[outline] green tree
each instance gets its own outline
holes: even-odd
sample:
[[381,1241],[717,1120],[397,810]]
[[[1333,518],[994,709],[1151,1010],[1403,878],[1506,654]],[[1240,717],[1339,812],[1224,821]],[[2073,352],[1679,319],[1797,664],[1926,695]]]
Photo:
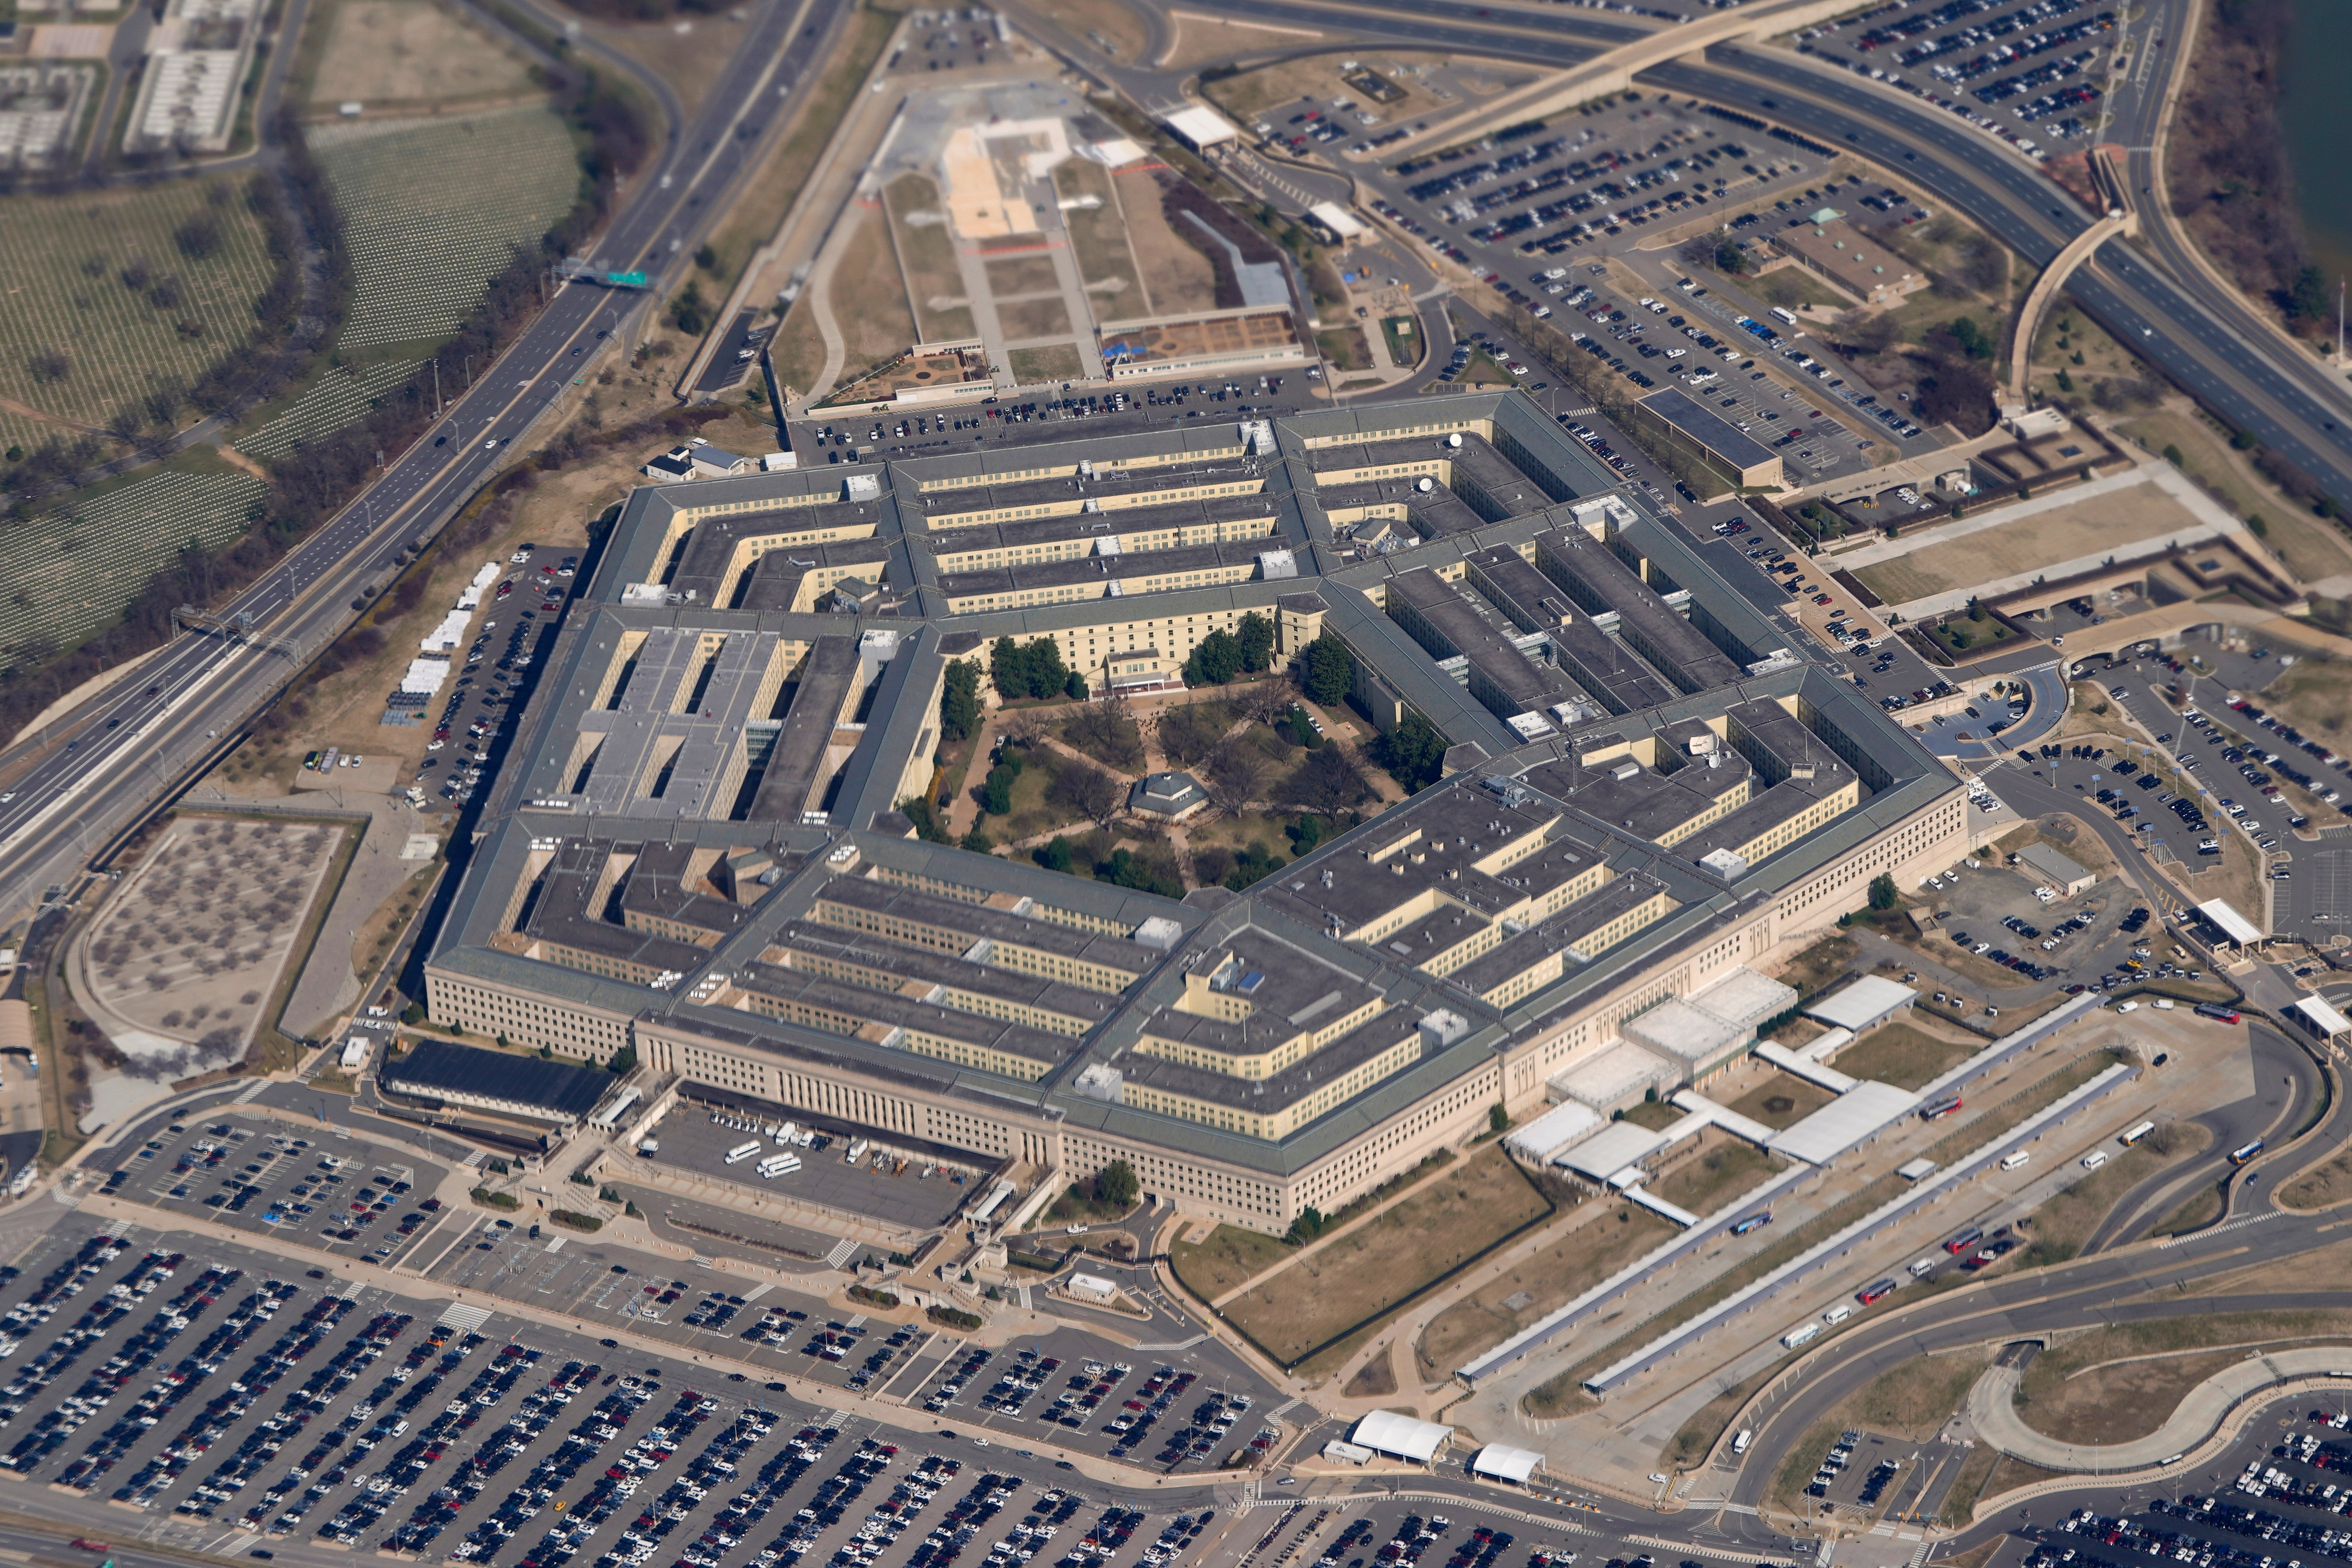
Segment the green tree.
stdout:
[[1512,1122],[1504,1104],[1498,1103],[1490,1107],[1489,1117],[1489,1129],[1491,1133],[1499,1134],[1507,1130]]
[[1882,873],[1872,880],[1868,892],[1869,907],[1878,911],[1886,911],[1894,909],[1900,899],[1897,886],[1890,873]]
[[966,851],[980,853],[988,853],[992,850],[993,841],[982,827],[976,825],[960,840],[960,847]]
[[1293,707],[1286,724],[1292,741],[1302,747],[1312,749],[1318,747],[1323,744],[1323,737],[1317,733],[1306,711],[1299,707]]
[[1746,253],[1736,241],[1725,236],[1717,246],[1714,259],[1717,269],[1732,276],[1742,275],[1747,269]]
[[1316,1239],[1325,1228],[1325,1218],[1318,1208],[1309,1206],[1302,1209],[1286,1232],[1285,1239],[1294,1245],[1300,1245]]
[[1029,695],[1028,661],[1024,652],[1010,636],[1003,636],[992,646],[990,674],[1000,696],[1008,701],[1024,698]]
[[1277,870],[1285,863],[1280,856],[1271,852],[1262,841],[1253,841],[1238,857],[1223,880],[1225,886],[1234,891],[1240,892]]
[[1123,1208],[1135,1202],[1139,1193],[1139,1180],[1131,1165],[1123,1158],[1114,1160],[1098,1171],[1094,1179],[1094,1196],[1097,1202]]
[[1072,862],[1072,851],[1068,841],[1066,837],[1058,835],[1033,852],[1033,858],[1044,868],[1059,873],[1068,873]]
[[1009,747],[984,779],[979,793],[983,810],[987,815],[1008,816],[1012,809],[1012,789],[1023,768],[1021,755]]
[[959,659],[949,662],[944,674],[940,710],[941,736],[947,741],[962,740],[976,728],[981,716],[980,669],[975,662]]
[[930,800],[922,797],[907,797],[898,801],[898,809],[916,828],[919,838],[928,841],[946,843],[949,840]]
[[2333,303],[2326,293],[2324,274],[2318,267],[2307,265],[2300,269],[2284,302],[2287,314],[2299,322],[2314,322],[2325,320],[2332,312]]
[[1326,631],[1305,652],[1304,686],[1309,698],[1322,706],[1332,706],[1345,700],[1353,687],[1354,660],[1346,643],[1334,634]]
[[1441,778],[1446,743],[1443,735],[1416,711],[1408,711],[1393,728],[1374,741],[1370,748],[1373,758],[1410,792],[1416,792]]
[[1069,672],[1064,684],[1064,694],[1074,700],[1085,701],[1090,697],[1090,687],[1085,676],[1075,670]]
[[1244,654],[1240,645],[1233,636],[1222,630],[1211,632],[1198,644],[1185,665],[1184,673],[1188,685],[1221,685],[1230,682],[1243,669]]
[[1117,886],[1151,893],[1172,898],[1181,898],[1185,891],[1181,883],[1124,848],[1115,850],[1108,861],[1099,863],[1096,868],[1097,879]]
[[1263,615],[1253,612],[1244,615],[1239,622],[1234,634],[1242,654],[1242,669],[1248,673],[1262,672],[1270,666],[1276,641],[1273,624]]
[[1323,836],[1323,828],[1319,819],[1312,815],[1302,814],[1286,831],[1293,845],[1295,853],[1302,856],[1309,852],[1318,845]]
[[1056,695],[1064,693],[1070,673],[1064,661],[1058,642],[1051,638],[1038,638],[1027,645],[1029,674],[1029,695],[1040,698]]
[[715,275],[720,271],[719,256],[714,247],[708,243],[698,248],[694,259],[698,267]]
[[605,1064],[609,1071],[616,1075],[625,1074],[636,1067],[638,1059],[633,1044],[625,1042],[607,1061]]

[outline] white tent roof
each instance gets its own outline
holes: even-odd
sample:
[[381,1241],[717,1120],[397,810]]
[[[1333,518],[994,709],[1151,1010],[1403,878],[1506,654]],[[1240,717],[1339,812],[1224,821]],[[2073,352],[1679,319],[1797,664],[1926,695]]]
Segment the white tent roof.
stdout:
[[1830,996],[1810,1004],[1803,1009],[1807,1016],[1831,1025],[1859,1031],[1880,1020],[1892,1011],[1916,999],[1917,992],[1883,977],[1864,976]]
[[2293,1007],[2309,1020],[2318,1033],[2327,1036],[2352,1030],[2352,1020],[2325,999],[2315,997],[2299,999]]
[[2230,940],[2242,946],[2261,941],[2263,934],[2224,901],[2213,900],[2198,904],[2199,913],[2223,933]]
[[1542,1463],[1543,1456],[1536,1452],[1497,1445],[1489,1445],[1482,1449],[1472,1460],[1470,1468],[1474,1472],[1524,1484]]
[[1426,1464],[1452,1439],[1454,1428],[1387,1411],[1377,1411],[1360,1418],[1351,1435],[1352,1441],[1377,1451]]

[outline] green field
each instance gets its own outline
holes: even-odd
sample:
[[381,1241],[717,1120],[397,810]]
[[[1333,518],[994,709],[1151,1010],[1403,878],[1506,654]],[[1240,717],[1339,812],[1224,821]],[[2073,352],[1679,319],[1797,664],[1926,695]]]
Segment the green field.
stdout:
[[216,549],[243,536],[249,507],[267,495],[263,483],[241,473],[168,472],[129,483],[0,532],[0,656],[13,654],[37,634],[60,649],[69,647],[117,617],[173,551],[192,538]]
[[[244,182],[223,179],[169,183],[131,191],[9,198],[7,221],[0,224],[0,398],[65,423],[48,423],[0,405],[0,446],[32,446],[52,435],[75,434],[68,425],[100,431],[121,406],[138,403],[166,377],[192,382],[254,327],[253,302],[268,283],[273,268],[261,225],[243,203]],[[174,235],[191,223],[212,233],[206,254],[192,255]],[[48,355],[63,356],[62,375],[40,361]],[[136,291],[125,282],[125,272],[144,281]]]
[[355,276],[355,298],[339,346],[346,351],[390,344],[438,340],[455,331],[480,299],[488,280],[508,264],[515,246],[531,244],[571,208],[580,184],[579,162],[571,133],[551,108],[527,106],[478,115],[403,120],[356,120],[318,127],[310,138],[343,212]]

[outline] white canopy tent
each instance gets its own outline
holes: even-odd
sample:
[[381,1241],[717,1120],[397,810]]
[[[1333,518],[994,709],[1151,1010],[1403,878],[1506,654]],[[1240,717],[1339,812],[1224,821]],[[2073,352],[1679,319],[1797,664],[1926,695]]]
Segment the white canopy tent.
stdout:
[[1349,1437],[1354,1443],[1383,1454],[1427,1465],[1452,1441],[1454,1428],[1387,1411],[1377,1411],[1360,1418]]
[[1543,1464],[1543,1456],[1537,1452],[1498,1445],[1488,1445],[1474,1457],[1469,1467],[1474,1473],[1524,1485]]

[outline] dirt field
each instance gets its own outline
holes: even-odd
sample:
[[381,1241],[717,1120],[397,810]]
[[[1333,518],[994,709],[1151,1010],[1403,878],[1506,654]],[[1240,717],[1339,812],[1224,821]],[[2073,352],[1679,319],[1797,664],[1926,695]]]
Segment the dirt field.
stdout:
[[1007,340],[1066,336],[1073,330],[1067,308],[1061,298],[1057,297],[1001,304],[997,307],[1004,335]]
[[1435,1380],[1578,1296],[1674,1234],[1675,1227],[1661,1217],[1628,1203],[1615,1202],[1589,1216],[1580,1213],[1559,1240],[1432,1320],[1414,1349],[1423,1376]]
[[916,328],[891,247],[886,216],[878,205],[857,214],[856,228],[838,262],[831,283],[831,302],[835,320],[846,341],[845,376],[895,357],[916,341]]
[[1054,265],[1046,256],[1022,256],[988,261],[984,268],[991,292],[1000,299],[1019,295],[1043,292],[1058,288],[1058,279]]
[[1771,1156],[1718,1129],[1710,1128],[1701,1134],[1698,1153],[1685,1156],[1661,1178],[1649,1184],[1650,1192],[1660,1198],[1704,1218],[1733,1201],[1737,1196],[1762,1183],[1776,1167]]
[[[88,949],[94,1014],[126,1053],[173,1077],[243,1055],[263,1004],[280,978],[343,830],[311,823],[198,819],[179,821],[121,888],[89,936]],[[119,1026],[130,1022],[149,1038],[137,1040]]]
[[2325,1208],[2352,1197],[2352,1151],[2347,1151],[2307,1171],[2276,1193],[2278,1201],[2284,1207],[2305,1211]]
[[1213,270],[1201,249],[1181,239],[1170,228],[1161,206],[1160,188],[1151,172],[1139,169],[1113,175],[1129,245],[1143,279],[1147,308],[1136,314],[1172,315],[1212,310],[1216,305]]
[[940,217],[936,184],[920,175],[908,174],[893,183],[883,193],[899,264],[916,309],[921,340],[929,342],[961,341],[974,335],[973,319],[965,302],[963,283],[948,228]]
[[2246,1356],[2251,1349],[2336,1343],[2352,1339],[2352,1312],[2278,1313],[2238,1312],[2095,1331],[2039,1354],[2027,1370],[2017,1396],[2021,1415],[2036,1430],[2072,1443],[2113,1444],[2145,1437],[2159,1428],[2190,1385]]
[[1080,277],[1100,316],[1118,320],[1147,308],[1126,230],[1126,221],[1108,170],[1089,160],[1071,159],[1054,171],[1056,191],[1066,200],[1092,195],[1101,204],[1093,208],[1073,207],[1064,213]]
[[2352,546],[2326,522],[2314,517],[2307,508],[2287,497],[2256,470],[2246,454],[2231,448],[2228,436],[2187,399],[2168,399],[2159,408],[2117,423],[2119,432],[2160,455],[2168,445],[2179,447],[2185,460],[2181,468],[2237,517],[2261,517],[2266,530],[2264,539],[2301,581],[2313,582],[2352,570]]
[[1083,366],[1077,349],[1066,345],[1013,350],[1008,351],[1008,365],[1017,382],[1024,385],[1076,379],[1082,372]]
[[1761,1083],[1731,1103],[1728,1108],[1777,1130],[1787,1128],[1836,1098],[1827,1091],[1791,1075],[1775,1071],[1767,1075]]
[[1890,1370],[1835,1406],[1789,1450],[1774,1478],[1770,1494],[1774,1504],[1801,1512],[1804,1489],[1841,1430],[1861,1429],[1906,1441],[1922,1441],[1933,1437],[1946,1420],[1964,1405],[1968,1389],[1990,1359],[1988,1351],[1948,1356],[1923,1357]]
[[499,39],[433,0],[340,0],[326,19],[329,30],[308,101],[316,106],[359,100],[370,110],[538,95],[525,60]]
[[1915,1090],[1982,1048],[1981,1040],[1958,1041],[1931,1034],[1910,1023],[1890,1022],[1860,1041],[1836,1053],[1832,1063],[1838,1071]]
[[1170,9],[1167,21],[1174,37],[1161,63],[1165,70],[1183,71],[1228,61],[1244,52],[1277,50],[1310,43],[1328,36],[1310,29],[1251,24],[1229,16]]
[[1885,602],[1895,604],[2089,556],[2120,546],[2200,527],[2196,518],[2169,497],[2149,486],[2138,486],[2041,510],[2007,524],[1913,551],[1906,556],[1861,569],[1855,575]]
[[2084,1176],[2037,1210],[2028,1224],[2032,1245],[2024,1257],[2038,1265],[2061,1262],[2075,1255],[2084,1242],[2126,1194],[2158,1171],[2194,1157],[2210,1140],[2210,1133],[2193,1122],[2172,1122],[2128,1150],[2106,1149],[2111,1157],[2100,1170]]
[[1203,1301],[1214,1300],[1286,1259],[1291,1249],[1278,1239],[1231,1226],[1220,1226],[1204,1243],[1177,1243],[1171,1249],[1172,1267],[1179,1279]]
[[1224,1314],[1277,1356],[1288,1362],[1393,1305],[1543,1214],[1549,1205],[1497,1147],[1491,1148],[1423,1182],[1377,1219],[1305,1257],[1227,1304]]

